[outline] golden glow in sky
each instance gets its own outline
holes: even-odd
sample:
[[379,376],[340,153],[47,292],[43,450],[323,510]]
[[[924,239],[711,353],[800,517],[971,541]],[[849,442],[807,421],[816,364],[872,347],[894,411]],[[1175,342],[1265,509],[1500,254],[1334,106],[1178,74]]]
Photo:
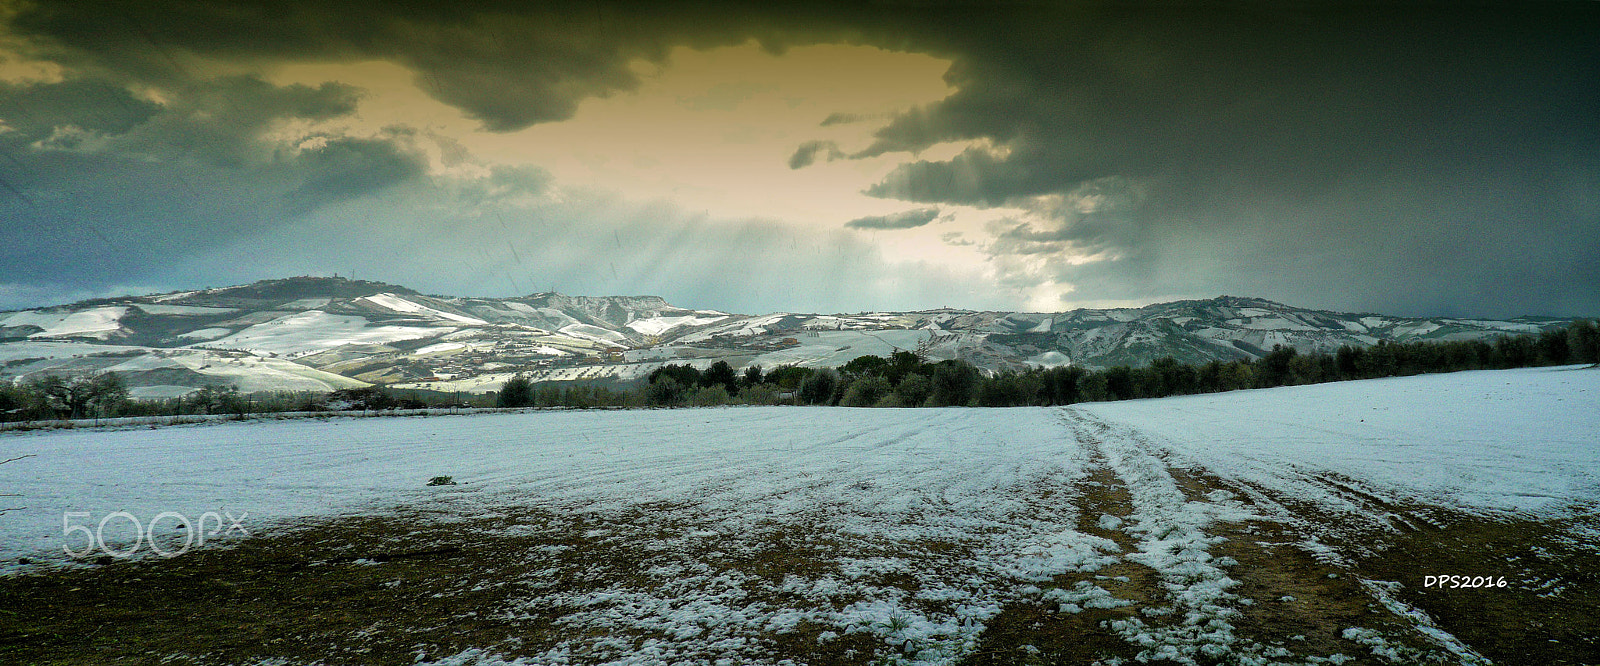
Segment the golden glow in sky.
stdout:
[[[551,173],[560,189],[600,189],[636,201],[661,201],[723,221],[758,219],[820,231],[837,229],[853,219],[894,214],[926,207],[912,203],[868,196],[861,192],[910,159],[945,160],[974,142],[937,144],[918,154],[890,153],[873,157],[830,160],[826,150],[808,167],[791,169],[789,159],[805,142],[824,141],[837,145],[841,157],[870,146],[875,132],[895,114],[942,100],[954,91],[943,78],[950,63],[924,54],[901,53],[865,46],[827,45],[793,48],[777,55],[751,43],[702,51],[680,46],[661,65],[637,60],[632,67],[642,83],[635,90],[585,100],[570,120],[538,124],[512,133],[488,132],[458,109],[429,97],[426,78],[387,62],[287,66],[274,73],[273,83],[315,86],[332,80],[364,89],[355,122],[343,117],[325,126],[304,123],[280,128],[278,139],[288,141],[321,131],[374,135],[396,125],[421,128],[429,139],[420,142],[437,177],[471,176],[494,164],[535,166]],[[982,237],[984,227],[1000,219],[1028,216],[1028,210],[943,206],[939,219],[920,228],[854,232],[870,236],[887,260],[944,264],[951,273],[985,273],[986,260],[977,245],[959,240]],[[1021,292],[1019,305],[1054,310],[1066,286],[1048,283]]]

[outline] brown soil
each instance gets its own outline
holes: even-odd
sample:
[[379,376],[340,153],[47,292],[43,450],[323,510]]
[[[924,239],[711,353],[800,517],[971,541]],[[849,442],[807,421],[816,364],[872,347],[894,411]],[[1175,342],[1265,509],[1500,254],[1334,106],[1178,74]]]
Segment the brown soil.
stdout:
[[[539,654],[574,635],[557,610],[520,603],[552,591],[593,592],[621,583],[647,588],[662,584],[638,573],[660,555],[617,535],[673,534],[696,528],[675,518],[690,513],[671,506],[647,506],[632,515],[607,517],[526,509],[484,517],[426,511],[328,519],[165,560],[115,561],[105,565],[0,577],[0,664],[248,663],[268,659],[335,664],[410,664],[478,648],[508,659]],[[1306,656],[1348,655],[1354,664],[1380,664],[1368,648],[1341,636],[1349,626],[1376,629],[1423,660],[1443,650],[1369,595],[1357,579],[1399,582],[1393,596],[1426,612],[1444,629],[1499,664],[1600,664],[1600,557],[1594,545],[1571,539],[1573,523],[1600,520],[1587,514],[1560,521],[1486,520],[1435,508],[1392,505],[1344,480],[1328,479],[1365,503],[1393,515],[1392,528],[1361,531],[1361,548],[1328,544],[1361,555],[1334,562],[1300,546],[1335,518],[1285,498],[1272,498],[1294,513],[1290,518],[1211,525],[1207,533],[1227,538],[1209,553],[1238,561],[1225,569],[1241,583],[1231,591],[1251,601],[1232,622],[1241,637]],[[1086,580],[1135,605],[1062,614],[1053,604],[1013,603],[992,619],[966,664],[1088,664],[1113,658],[1132,659],[1139,651],[1101,623],[1136,616],[1154,627],[1173,618],[1144,616],[1139,610],[1168,602],[1160,575],[1142,564],[1124,561],[1096,572],[1056,577],[1052,584],[1065,589]],[[804,525],[775,526],[756,552],[720,555],[709,546],[689,558],[769,584],[788,576],[824,574],[842,544]],[[881,639],[860,632],[818,642],[828,627],[804,623],[792,632],[762,636],[765,653],[809,665],[886,663],[892,655]],[[1125,518],[1131,513],[1129,492],[1109,469],[1097,465],[1087,478],[1044,499],[1077,504],[1080,532],[1110,539],[1127,553],[1140,549],[1136,538],[1098,525],[1102,513]],[[1217,489],[1235,492],[1243,502],[1263,495],[1195,470],[1171,469],[1174,479],[1192,502]],[[1509,587],[1482,589],[1423,588],[1423,575],[1503,575]],[[967,543],[916,544],[922,567],[965,558]],[[914,577],[888,572],[873,582],[915,591]],[[668,636],[632,629],[625,636],[635,644]],[[802,600],[768,592],[765,602],[788,606]]]
[[[414,664],[420,656],[436,659],[476,647],[508,658],[538,654],[575,635],[556,611],[517,604],[538,593],[593,591],[624,583],[652,584],[636,574],[651,555],[621,540],[592,535],[591,530],[627,526],[665,532],[686,529],[665,519],[651,521],[658,511],[610,520],[527,511],[466,521],[438,521],[427,515],[342,518],[322,521],[288,531],[241,540],[235,548],[194,551],[171,559],[120,560],[104,565],[0,579],[0,664],[62,664],[251,663],[265,659],[331,664]],[[843,635],[821,644],[817,639],[828,627],[801,624],[795,631],[772,636],[771,653],[797,655],[814,664],[855,664],[872,658],[886,646],[870,634]],[[778,577],[814,566],[827,542],[779,535],[768,550],[736,563],[745,573]],[[632,632],[635,644],[665,635]],[[699,553],[697,559],[716,561],[716,555]]]

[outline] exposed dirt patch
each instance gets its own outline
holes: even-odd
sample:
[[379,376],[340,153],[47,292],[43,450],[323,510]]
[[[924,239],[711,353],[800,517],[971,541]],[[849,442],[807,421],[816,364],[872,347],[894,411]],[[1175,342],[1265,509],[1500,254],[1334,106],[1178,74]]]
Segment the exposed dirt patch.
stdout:
[[[1223,566],[1239,584],[1229,590],[1244,600],[1237,607],[1241,614],[1230,621],[1239,637],[1297,655],[1292,659],[1341,657],[1348,664],[1391,664],[1373,653],[1372,647],[1345,637],[1344,631],[1356,626],[1381,632],[1390,647],[1420,661],[1456,661],[1415,629],[1412,623],[1380,605],[1350,571],[1322,560],[1300,546],[1307,538],[1285,521],[1265,519],[1210,524],[1207,534],[1226,538],[1208,551]],[[1150,615],[1144,611],[1171,603],[1161,574],[1145,565],[1124,560],[1094,573],[1057,576],[1054,585],[1065,589],[1086,580],[1133,604],[1115,608],[1087,608],[1078,613],[1063,613],[1052,603],[1013,603],[988,623],[978,650],[963,660],[962,664],[1091,664],[1114,659],[1133,660],[1141,649],[1103,625],[1112,620],[1136,617],[1151,627],[1171,626],[1175,615]],[[1078,484],[1078,531],[1113,540],[1125,554],[1140,551],[1140,541],[1122,528],[1133,511],[1131,494],[1118,476],[1095,455],[1088,475]],[[1242,502],[1250,504],[1220,480],[1195,470],[1167,469],[1189,502],[1215,501],[1213,492],[1226,489]],[[1199,663],[1232,663],[1223,655]],[[1175,663],[1157,658],[1146,663]],[[1102,515],[1118,519],[1102,522]]]
[[[1213,524],[1207,533],[1227,539],[1210,550],[1215,558],[1231,558],[1238,563],[1228,568],[1230,576],[1241,583],[1231,591],[1252,603],[1239,606],[1242,615],[1233,622],[1237,631],[1265,645],[1282,646],[1298,655],[1328,657],[1337,654],[1359,658],[1352,663],[1386,663],[1373,657],[1370,647],[1343,637],[1346,629],[1358,627],[1380,631],[1391,644],[1414,651],[1417,658],[1436,657],[1455,661],[1447,652],[1414,629],[1413,623],[1387,610],[1364,589],[1352,571],[1327,562],[1301,546],[1309,537],[1287,522],[1269,519]],[[1169,473],[1189,501],[1204,501],[1215,491],[1224,490],[1265,516],[1266,512],[1251,504],[1235,486],[1199,470],[1169,467]]]
[[[553,594],[585,594],[623,586],[671,597],[662,576],[645,573],[667,561],[689,561],[739,575],[750,601],[793,609],[816,601],[781,589],[785,578],[835,576],[841,549],[861,557],[909,558],[915,572],[970,558],[974,544],[931,541],[899,544],[914,554],[847,542],[803,522],[758,526],[760,537],[735,550],[714,534],[669,553],[649,544],[707,528],[681,507],[653,504],[623,516],[521,509],[468,517],[441,510],[324,520],[240,541],[233,548],[201,550],[168,560],[117,561],[104,566],[0,578],[0,662],[11,664],[154,663],[245,663],[274,659],[332,664],[410,664],[477,648],[508,658],[537,655],[577,636],[602,637],[602,632],[565,623],[566,609],[526,602]],[[1488,521],[1431,507],[1405,507],[1350,486],[1345,490],[1390,514],[1392,529],[1371,529],[1361,551],[1379,554],[1331,561],[1304,547],[1317,525],[1336,519],[1281,497],[1292,518],[1212,524],[1206,533],[1227,538],[1208,550],[1239,583],[1231,592],[1250,600],[1231,621],[1238,636],[1304,656],[1348,655],[1354,664],[1388,663],[1342,633],[1351,626],[1375,629],[1419,660],[1443,651],[1364,590],[1359,579],[1399,582],[1391,595],[1428,613],[1441,627],[1499,664],[1599,664],[1600,558],[1593,544],[1573,539],[1575,523],[1600,528],[1594,515],[1575,515],[1563,521]],[[1174,620],[1142,611],[1170,603],[1161,575],[1142,564],[1123,561],[1089,573],[1059,576],[1043,588],[1094,584],[1133,605],[1062,612],[1056,602],[1012,603],[991,619],[965,664],[1088,664],[1115,658],[1130,660],[1140,651],[1102,623],[1136,617],[1154,628]],[[760,634],[762,654],[808,665],[886,663],[898,651],[879,637],[803,620],[790,630]],[[1138,540],[1101,515],[1126,520],[1132,512],[1130,492],[1108,468],[1093,466],[1088,477],[1040,496],[1042,502],[1071,502],[1078,507],[1077,531],[1112,540],[1127,554],[1141,548]],[[1199,470],[1168,469],[1189,501],[1212,501],[1214,490],[1247,493]],[[1507,588],[1466,589],[1425,588],[1423,575],[1504,576]],[[633,649],[675,637],[635,625],[607,631]],[[919,578],[906,570],[866,573],[871,584],[916,593]],[[575,663],[605,661],[604,655],[572,654]],[[837,608],[861,600],[846,594],[828,600]]]
[[[1239,624],[1296,627],[1309,639],[1343,626],[1394,627],[1405,625],[1357,584],[1357,579],[1400,583],[1389,592],[1394,598],[1427,614],[1434,624],[1498,665],[1600,664],[1600,558],[1600,545],[1573,538],[1575,525],[1586,524],[1590,533],[1600,532],[1600,518],[1591,512],[1557,520],[1491,519],[1433,506],[1409,505],[1381,497],[1338,475],[1324,474],[1314,479],[1380,519],[1369,524],[1357,523],[1293,498],[1256,489],[1293,513],[1293,523],[1257,523],[1218,531],[1230,540],[1213,552],[1240,560],[1241,593],[1259,601]],[[1194,470],[1172,470],[1181,487],[1193,498],[1215,489],[1243,491],[1230,483]],[[1425,587],[1428,574],[1504,578],[1508,586],[1476,588]],[[1315,535],[1343,556],[1343,566],[1333,566],[1298,544]],[[1284,595],[1295,596],[1295,613],[1270,600]],[[1311,532],[1337,525],[1338,539]],[[1434,644],[1413,631],[1410,646]],[[1251,566],[1264,555],[1273,563],[1267,567]],[[1327,572],[1341,577],[1326,580]]]
[[[1056,576],[1049,587],[1069,589],[1084,580],[1097,585],[1118,598],[1137,601],[1134,605],[1114,608],[1087,608],[1077,613],[1061,612],[1057,603],[1013,603],[987,622],[978,649],[960,663],[970,666],[1008,664],[1089,664],[1113,658],[1132,659],[1139,650],[1101,624],[1105,621],[1135,616],[1137,609],[1161,593],[1155,571],[1141,564],[1121,560],[1094,573]],[[1104,465],[1093,465],[1087,477],[1078,482],[1075,497],[1061,499],[1075,502],[1079,508],[1077,531],[1112,540],[1125,552],[1136,550],[1138,541],[1120,529],[1104,527],[1099,523],[1102,514],[1124,519],[1132,512],[1131,497],[1122,481]]]
[[[1600,664],[1600,544],[1576,542],[1570,535],[1570,521],[1494,520],[1462,516],[1442,526],[1425,524],[1415,531],[1397,533],[1384,543],[1381,554],[1357,562],[1363,576],[1401,583],[1394,596],[1429,613],[1437,624],[1499,664]],[[1496,587],[1426,586],[1429,574],[1492,578]],[[1497,587],[1502,577],[1507,587]]]
[[[424,514],[326,520],[240,542],[235,548],[194,551],[168,560],[116,561],[108,565],[0,579],[0,662],[23,664],[250,663],[264,659],[333,664],[413,664],[421,657],[437,659],[474,647],[509,658],[539,654],[584,631],[562,622],[563,612],[522,601],[548,593],[583,593],[632,583],[645,590],[660,584],[641,575],[654,555],[631,544],[624,526],[671,534],[692,528],[649,513],[612,519],[521,510],[515,514],[444,520]],[[873,660],[887,646],[871,634],[846,634],[819,642],[827,627],[803,622],[789,632],[770,634],[770,652],[816,664],[856,664]],[[779,533],[766,551],[728,559],[751,575],[777,577],[814,568],[827,540]],[[613,633],[637,646],[670,635],[632,629]],[[715,553],[698,553],[696,557],[715,561]],[[785,603],[780,594],[766,601]]]

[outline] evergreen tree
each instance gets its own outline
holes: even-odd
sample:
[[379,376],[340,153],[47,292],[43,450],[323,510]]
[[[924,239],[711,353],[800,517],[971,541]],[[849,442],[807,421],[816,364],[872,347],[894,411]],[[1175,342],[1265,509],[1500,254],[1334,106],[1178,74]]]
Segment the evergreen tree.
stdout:
[[864,376],[879,376],[884,374],[890,364],[888,360],[875,355],[865,355],[853,359],[838,368],[840,375],[845,378],[852,379]]
[[918,374],[909,374],[903,377],[895,389],[895,395],[899,404],[908,407],[919,407],[924,405],[928,400],[932,392],[932,383],[928,375]]
[[1042,378],[1041,398],[1044,405],[1064,405],[1073,404],[1081,401],[1080,383],[1085,373],[1082,368],[1070,366],[1052,368],[1042,372]]
[[813,369],[789,365],[781,365],[768,373],[765,378],[765,382],[776,384],[785,389],[796,390],[804,380],[813,373]]
[[931,378],[932,388],[928,402],[929,406],[965,406],[971,403],[979,375],[978,369],[963,361],[947,360],[935,364]]
[[649,382],[653,384],[663,377],[672,377],[680,386],[689,387],[702,385],[702,375],[699,370],[688,364],[669,364],[655,370],[649,376]]
[[1265,387],[1280,386],[1291,382],[1290,363],[1299,354],[1295,348],[1281,345],[1274,345],[1272,350],[1262,358],[1258,378],[1259,385]]
[[701,377],[700,382],[701,387],[721,386],[729,396],[737,395],[738,389],[738,376],[729,363],[723,360],[718,360],[709,367]]
[[893,385],[898,385],[907,376],[913,373],[926,373],[927,364],[917,354],[907,351],[896,351],[891,354],[888,365],[884,370],[884,374]]
[[1579,363],[1600,363],[1600,329],[1594,322],[1587,320],[1579,320],[1572,323],[1568,328],[1568,345],[1573,361]]
[[1563,365],[1568,363],[1570,358],[1569,337],[1567,330],[1544,330],[1539,336],[1537,343],[1537,351],[1540,363],[1548,365]]
[[497,397],[497,406],[502,407],[526,407],[534,404],[533,388],[531,380],[523,374],[519,373],[506,381],[502,387]]
[[1105,389],[1112,400],[1124,400],[1138,397],[1136,393],[1135,379],[1133,370],[1127,366],[1116,366],[1105,372]]
[[741,381],[742,387],[746,388],[762,384],[763,383],[762,368],[758,365],[751,365],[746,368],[742,376]]
[[839,377],[832,369],[821,369],[811,373],[802,380],[798,389],[800,400],[806,404],[817,405],[829,405],[833,403],[835,391],[839,384]]

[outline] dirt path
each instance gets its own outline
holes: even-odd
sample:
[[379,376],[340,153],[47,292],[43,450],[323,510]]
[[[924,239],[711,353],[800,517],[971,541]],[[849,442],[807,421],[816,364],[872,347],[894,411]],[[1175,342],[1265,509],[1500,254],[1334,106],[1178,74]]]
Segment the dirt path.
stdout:
[[[1122,529],[1144,537],[1123,559],[1146,562],[1171,548],[1171,536],[1154,538],[1152,529],[1191,528],[1195,533],[1177,535],[1194,566],[1186,572],[1162,574],[1160,586],[1186,613],[1184,622],[1141,636],[1122,635],[1148,645],[1142,656],[1156,659],[1166,647],[1187,648],[1180,629],[1201,617],[1232,632],[1211,636],[1212,645],[1226,646],[1230,654],[1261,655],[1292,663],[1353,654],[1370,663],[1600,664],[1600,548],[1576,535],[1597,533],[1600,519],[1591,511],[1556,520],[1489,519],[1439,507],[1398,505],[1352,480],[1327,473],[1306,480],[1337,493],[1349,506],[1340,512],[1219,477],[1178,460],[1137,432],[1069,411],[1068,424],[1083,444],[1103,454],[1125,489],[1086,495],[1114,508],[1132,504],[1135,518]],[[1426,585],[1425,576],[1448,574],[1507,580],[1505,587],[1458,589]],[[1129,600],[1152,597],[1152,589],[1128,593]],[[1217,607],[1196,602],[1198,590]]]
[[1302,546],[1307,540],[1275,507],[1260,507],[1201,471],[1175,468],[1137,434],[1077,413],[1069,413],[1064,424],[1091,454],[1091,474],[1081,482],[1079,531],[1113,540],[1122,550],[1118,562],[1090,575],[1061,576],[1056,582],[1058,593],[1044,595],[1051,603],[1017,605],[990,624],[980,650],[966,660],[970,664],[1053,663],[1180,663],[1483,663],[1482,658],[1457,644],[1463,655],[1418,629],[1414,617],[1395,613],[1373,597],[1356,573]]

